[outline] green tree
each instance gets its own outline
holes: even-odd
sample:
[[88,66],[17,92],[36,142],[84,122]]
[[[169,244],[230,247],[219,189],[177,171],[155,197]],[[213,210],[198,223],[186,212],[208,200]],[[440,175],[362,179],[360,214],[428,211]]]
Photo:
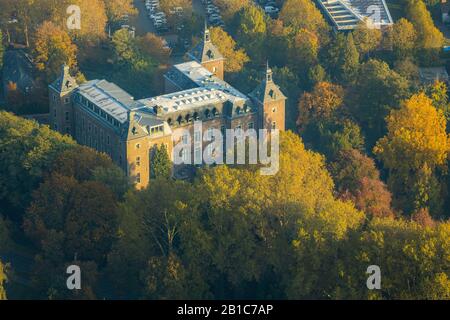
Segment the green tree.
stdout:
[[264,13],[261,8],[254,5],[244,8],[237,14],[237,23],[236,38],[239,45],[245,49],[252,59],[254,61],[263,61],[264,57],[263,55],[262,57],[264,41],[266,37],[267,26]]
[[401,18],[389,29],[386,37],[385,38],[386,46],[391,47],[394,51],[395,56],[398,58],[402,58],[413,55],[417,42],[417,34],[414,25],[404,18]]
[[323,61],[326,61],[327,67],[331,76],[335,79],[337,79],[341,81],[350,82],[354,81],[360,67],[359,60],[359,54],[354,42],[352,34],[345,35],[340,32],[325,50]]
[[372,59],[362,65],[355,85],[352,89],[352,98],[348,103],[350,109],[358,121],[365,133],[369,145],[373,145],[385,132],[385,118],[391,109],[399,105],[400,101],[408,96],[409,92],[409,81],[391,69],[387,63],[377,60]]
[[75,144],[73,140],[67,136],[63,136],[56,132],[52,131],[46,126],[42,126],[33,121],[26,120],[13,115],[9,113],[0,111],[0,144],[2,147],[0,150],[0,161],[3,165],[0,168],[0,197],[3,209],[10,208],[5,213],[14,213],[11,219],[15,221],[19,220],[23,211],[29,204],[31,192],[38,187],[46,173],[51,169],[54,159],[63,151],[73,147]]
[[364,56],[368,55],[379,47],[382,39],[382,33],[379,29],[375,28],[370,28],[366,22],[361,22],[354,30],[352,33],[353,35],[355,45],[359,52],[360,56]]
[[154,149],[151,162],[151,174],[152,178],[169,178],[172,173],[172,164],[166,147],[163,143],[161,146],[156,146]]

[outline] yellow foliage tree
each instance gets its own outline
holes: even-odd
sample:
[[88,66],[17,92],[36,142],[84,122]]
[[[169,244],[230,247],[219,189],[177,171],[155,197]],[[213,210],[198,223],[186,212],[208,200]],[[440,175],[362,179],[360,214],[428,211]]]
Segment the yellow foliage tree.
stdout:
[[72,42],[68,34],[63,30],[51,22],[46,21],[37,29],[35,37],[36,37],[34,49],[35,53],[35,58],[37,69],[45,72],[49,81],[52,81],[58,73],[62,65],[65,64],[72,68],[76,65],[76,57],[77,47]]
[[450,145],[449,137],[446,131],[446,120],[442,112],[433,107],[432,100],[423,93],[420,93],[405,101],[399,110],[393,110],[387,118],[387,124],[388,134],[377,142],[374,151],[384,163],[387,168],[406,172],[410,170],[416,171],[422,168],[426,165],[432,169],[446,164]]
[[439,194],[440,187],[434,175],[435,168],[446,166],[450,144],[449,137],[446,131],[446,119],[442,112],[434,107],[432,100],[422,93],[413,96],[404,102],[399,110],[393,110],[387,118],[387,135],[379,140],[374,148],[374,152],[390,172],[389,183],[398,201],[397,205],[409,212],[430,206],[430,212],[437,214],[442,206],[442,198]]
[[244,49],[236,49],[236,43],[232,37],[220,27],[215,27],[210,30],[211,34],[211,38],[214,43],[222,54],[226,59],[225,64],[225,71],[233,73],[241,71],[245,63],[246,63],[250,60],[246,53]]

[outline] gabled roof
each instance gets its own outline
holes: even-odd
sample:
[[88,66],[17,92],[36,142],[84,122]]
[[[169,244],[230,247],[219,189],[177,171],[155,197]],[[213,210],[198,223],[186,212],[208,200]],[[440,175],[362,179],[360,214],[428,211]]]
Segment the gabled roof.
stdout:
[[70,75],[69,66],[65,65],[62,65],[60,75],[57,80],[52,83],[51,86],[59,92],[61,93],[68,92],[78,87],[78,85],[75,79]]
[[24,93],[34,88],[36,84],[34,78],[34,68],[33,64],[31,60],[23,50],[7,50],[4,55],[3,76],[3,84],[6,92],[7,87],[10,82],[16,84],[18,89]]
[[358,24],[366,19],[370,18],[372,23],[375,27],[379,27],[392,24],[393,20],[391,16],[385,0],[316,0],[319,5],[329,18],[337,30],[353,30]]
[[274,83],[272,78],[273,74],[272,70],[267,66],[265,78],[257,88],[252,92],[248,95],[250,96],[258,101],[263,104],[269,102],[273,101],[286,100],[286,97],[278,86]]
[[187,55],[192,59],[200,63],[204,63],[210,61],[221,60],[225,59],[217,48],[212,42],[210,37],[210,33],[209,29],[205,26],[204,36],[202,41],[195,46],[194,48],[189,51]]

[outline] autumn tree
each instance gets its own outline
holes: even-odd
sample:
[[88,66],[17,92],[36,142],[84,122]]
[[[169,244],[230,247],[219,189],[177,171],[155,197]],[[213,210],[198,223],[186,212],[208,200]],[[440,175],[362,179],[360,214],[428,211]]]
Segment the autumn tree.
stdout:
[[400,109],[391,111],[387,119],[388,134],[377,142],[374,151],[390,173],[389,182],[397,197],[402,200],[407,211],[411,211],[411,207],[418,209],[429,206],[434,201],[433,196],[437,189],[434,173],[436,169],[446,165],[449,148],[449,140],[446,130],[446,120],[442,112],[433,107],[432,101],[424,93],[420,93],[403,102]]
[[316,34],[322,38],[326,34],[328,30],[328,26],[321,12],[317,8],[312,1],[308,0],[286,0],[281,10],[279,18],[287,25],[292,27],[297,30],[303,28],[308,30]]
[[360,22],[356,28],[352,32],[355,45],[360,55],[361,56],[365,56],[369,54],[378,48],[381,42],[382,38],[382,33],[379,29],[375,28],[370,28],[366,22]]
[[295,34],[290,42],[289,47],[288,55],[289,63],[293,68],[300,71],[300,70],[304,69],[304,66],[312,66],[316,64],[320,47],[319,37],[315,33],[304,28],[300,28]]
[[246,63],[250,60],[246,53],[244,49],[237,48],[237,45],[233,38],[225,31],[219,27],[215,27],[210,29],[211,37],[212,41],[217,47],[221,53],[226,59],[225,64],[225,71],[231,73],[240,72],[243,68],[245,63]]
[[221,15],[223,18],[225,22],[231,22],[235,15],[244,8],[249,6],[253,3],[249,0],[216,0],[214,3],[220,10]]
[[406,3],[406,14],[407,18],[414,26],[417,33],[417,38],[418,42],[416,43],[420,48],[425,49],[437,49],[442,47],[444,41],[444,37],[442,33],[435,26],[430,13],[426,7],[425,3],[421,0],[407,0]]
[[51,22],[45,22],[36,30],[36,38],[34,48],[37,69],[45,73],[49,82],[56,78],[62,65],[65,64],[74,69],[77,63],[76,60],[77,47],[72,42],[68,34],[63,30]]
[[341,86],[326,82],[321,82],[316,84],[312,92],[310,93],[306,92],[300,99],[298,107],[299,109],[299,117],[297,123],[300,129],[305,128],[310,121],[321,120],[326,120],[333,116],[336,110],[343,105],[344,99],[344,90]]
[[148,33],[144,36],[137,39],[137,45],[144,55],[147,55],[153,59],[159,64],[168,64],[171,52],[171,49],[166,46],[164,39],[152,33]]
[[[74,0],[70,3],[76,5],[80,7],[82,16],[81,17],[81,30],[70,30],[70,34],[72,34],[79,40],[86,42],[94,41],[95,43],[105,38],[107,33],[105,33],[107,22],[107,12],[105,7],[105,3],[113,3],[119,0],[108,1],[100,0]],[[107,11],[109,12],[111,15],[111,11]]]
[[400,18],[394,25],[390,27],[385,38],[386,43],[385,45],[392,48],[396,57],[399,58],[403,58],[409,56],[413,54],[417,43],[417,36],[416,31],[414,25],[404,18]]
[[120,21],[124,16],[129,15],[127,16],[135,15],[138,13],[136,8],[135,8],[132,0],[104,0],[108,20],[113,22]]
[[441,81],[437,81],[426,88],[426,93],[432,101],[435,108],[441,111],[444,115],[447,121],[450,119],[450,106],[447,91],[448,93],[448,89],[446,83]]
[[2,261],[0,261],[0,300],[5,300],[7,299],[6,295],[6,291],[4,287],[5,283],[7,282],[6,269],[4,265],[3,266]]
[[341,151],[334,162],[330,163],[330,171],[336,184],[336,189],[341,198],[353,201],[358,209],[364,211],[369,217],[394,217],[391,207],[391,195],[386,186],[381,180],[378,169],[377,169],[373,160],[359,151],[354,149]]

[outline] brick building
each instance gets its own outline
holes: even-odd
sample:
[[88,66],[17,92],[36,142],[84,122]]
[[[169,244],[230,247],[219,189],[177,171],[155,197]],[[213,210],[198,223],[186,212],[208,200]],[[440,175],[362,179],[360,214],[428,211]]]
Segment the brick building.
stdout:
[[[114,84],[104,80],[93,80],[79,85],[71,75],[67,67],[63,67],[59,78],[49,86],[50,100],[50,116],[53,129],[73,136],[79,143],[108,154],[126,173],[139,188],[147,186],[151,178],[151,159],[155,145],[165,144],[171,156],[175,145],[185,137],[187,130],[194,139],[190,157],[194,158],[196,153],[208,147],[206,143],[196,137],[194,130],[194,121],[202,121],[202,128],[205,136],[212,128],[224,131],[226,129],[285,129],[285,97],[279,88],[273,81],[271,69],[267,66],[264,81],[251,93],[247,96],[231,86],[223,80],[225,59],[211,41],[208,28],[205,28],[203,40],[186,55],[193,60],[170,68],[165,77],[166,94],[155,97],[136,100],[126,92]],[[174,167],[174,174],[182,172],[184,167]]]

